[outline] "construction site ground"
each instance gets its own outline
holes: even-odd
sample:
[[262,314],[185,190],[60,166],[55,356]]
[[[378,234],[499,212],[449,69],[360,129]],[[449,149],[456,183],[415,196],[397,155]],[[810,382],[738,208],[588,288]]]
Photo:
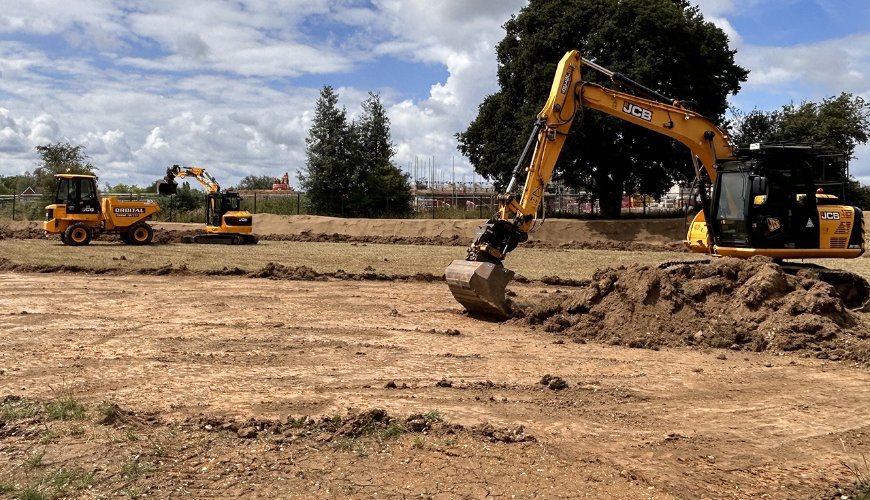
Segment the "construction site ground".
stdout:
[[[512,301],[525,312],[502,324],[467,316],[451,296],[441,276],[452,259],[462,258],[477,221],[380,221],[256,215],[256,232],[269,236],[255,246],[182,245],[174,237],[199,226],[157,224],[157,245],[135,248],[105,237],[80,249],[41,237],[36,224],[0,222],[0,494],[18,498],[109,497],[210,498],[860,498],[870,492],[870,342],[868,309],[844,310],[817,282],[775,276],[770,263],[735,264],[718,276],[734,276],[728,293],[694,290],[692,297],[717,309],[715,317],[691,318],[677,291],[650,302],[649,274],[663,291],[681,278],[652,271],[659,263],[699,260],[672,244],[681,237],[682,221],[547,221],[533,242],[510,255],[507,264],[522,277],[510,285]],[[586,309],[576,305],[614,276],[645,289],[644,308],[610,294]],[[870,260],[866,257],[844,262],[820,261],[870,278]],[[759,330],[720,342],[716,326]],[[781,344],[784,331],[800,336],[800,344]],[[767,300],[744,297],[749,290],[763,289]],[[642,315],[644,324],[613,319]]]

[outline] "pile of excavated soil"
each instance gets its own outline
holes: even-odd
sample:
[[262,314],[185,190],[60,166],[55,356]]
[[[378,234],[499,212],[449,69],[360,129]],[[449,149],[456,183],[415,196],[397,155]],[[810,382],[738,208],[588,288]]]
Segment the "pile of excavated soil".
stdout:
[[845,305],[832,286],[803,271],[791,276],[767,257],[755,257],[748,260],[724,258],[705,264],[692,264],[663,268],[637,265],[597,271],[587,285],[566,292],[560,291],[537,304],[514,304],[518,321],[568,336],[576,341],[594,340],[611,344],[643,348],[686,346],[702,346],[736,350],[792,352],[812,357],[870,363],[870,325],[863,324]]

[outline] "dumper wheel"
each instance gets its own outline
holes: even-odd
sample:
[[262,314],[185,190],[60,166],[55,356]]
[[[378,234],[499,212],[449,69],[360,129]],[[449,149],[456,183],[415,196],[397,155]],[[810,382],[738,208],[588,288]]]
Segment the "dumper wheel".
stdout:
[[83,246],[89,244],[93,236],[91,228],[85,224],[80,222],[71,225],[67,228],[64,234],[66,244],[74,246]]
[[153,236],[153,231],[150,225],[143,222],[139,222],[130,227],[127,232],[127,236],[131,244],[136,245],[145,245],[151,243]]

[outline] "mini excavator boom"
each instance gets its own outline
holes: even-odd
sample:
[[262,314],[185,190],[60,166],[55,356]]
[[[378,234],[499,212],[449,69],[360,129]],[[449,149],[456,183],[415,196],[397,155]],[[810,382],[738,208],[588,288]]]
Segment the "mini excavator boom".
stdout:
[[[539,114],[505,192],[499,198],[500,209],[479,231],[464,260],[456,260],[446,269],[446,280],[453,295],[469,312],[498,317],[510,314],[504,289],[514,275],[501,262],[520,243],[526,240],[570,128],[583,107],[591,108],[672,138],[690,148],[697,172],[702,209],[690,224],[685,244],[693,252],[747,258],[758,254],[778,259],[829,258],[852,258],[860,256],[865,248],[862,211],[817,194],[810,158],[820,152],[809,145],[754,145],[749,148],[737,148],[725,133],[710,120],[672,99],[582,57],[578,51],[573,50],[566,53],[558,65],[548,100]],[[581,80],[581,69],[593,69],[645,98]],[[519,199],[514,195],[518,180],[524,172],[526,177]]]

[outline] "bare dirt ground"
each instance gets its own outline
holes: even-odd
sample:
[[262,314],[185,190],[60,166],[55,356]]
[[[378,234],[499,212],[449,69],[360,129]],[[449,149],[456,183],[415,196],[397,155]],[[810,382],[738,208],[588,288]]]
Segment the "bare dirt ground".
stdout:
[[[112,275],[90,272],[80,249],[25,240],[0,245],[9,256],[16,244],[29,249],[0,271],[0,328],[5,342],[0,359],[0,493],[15,497],[297,498],[328,497],[519,498],[840,498],[866,494],[870,448],[870,374],[858,348],[824,343],[841,337],[862,346],[869,313],[846,310],[812,281],[773,280],[780,288],[761,286],[762,295],[812,326],[799,332],[805,345],[819,332],[819,349],[789,350],[774,342],[764,345],[702,342],[706,331],[692,342],[662,342],[666,337],[682,339],[695,330],[657,329],[658,343],[611,342],[594,338],[598,329],[642,329],[627,319],[640,312],[650,330],[673,314],[673,323],[688,323],[686,297],[657,272],[637,272],[629,277],[658,276],[638,284],[645,294],[631,310],[601,283],[634,267],[603,273],[575,286],[513,283],[512,298],[533,313],[502,324],[467,317],[439,279],[393,280],[292,275],[281,279],[254,278],[259,265],[230,276],[208,276],[199,271]],[[725,291],[721,280],[704,292],[719,309],[704,321],[719,325],[765,325],[722,297],[746,295],[746,280],[771,272],[766,263],[756,263],[754,273]],[[379,271],[397,262],[368,263],[368,252],[386,247],[335,243],[346,254],[348,274],[377,265]],[[15,267],[17,262],[53,262],[49,258],[78,262],[72,272],[34,273]],[[111,261],[108,243],[87,248],[90,260],[127,266],[139,256],[123,246],[127,259]],[[297,249],[305,243],[268,242],[258,252]],[[599,313],[600,324],[581,319],[580,307]],[[635,241],[656,246],[655,228]],[[162,248],[182,255],[188,246],[171,244]],[[812,354],[840,350],[836,361]],[[612,252],[612,260],[628,258],[634,252]],[[553,256],[566,260],[575,251],[554,251]],[[594,284],[601,293],[598,302],[587,294]],[[223,253],[202,253],[210,259],[227,259]],[[234,254],[244,269],[245,253]],[[420,270],[431,272],[418,255]],[[299,265],[289,255],[283,264]]]

